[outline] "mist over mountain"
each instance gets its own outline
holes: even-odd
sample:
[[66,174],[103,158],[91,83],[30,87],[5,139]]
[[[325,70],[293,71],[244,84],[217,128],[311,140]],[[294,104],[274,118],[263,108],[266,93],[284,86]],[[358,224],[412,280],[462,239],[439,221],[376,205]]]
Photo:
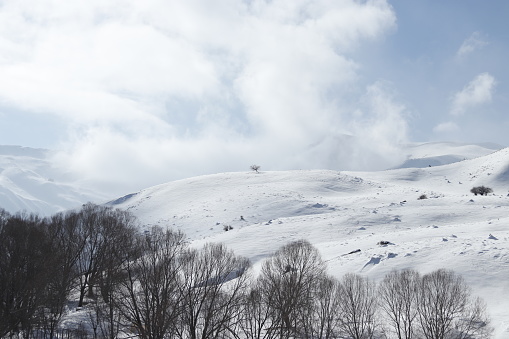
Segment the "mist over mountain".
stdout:
[[107,198],[107,194],[91,190],[84,179],[78,177],[62,168],[56,167],[52,159],[54,153],[49,150],[15,146],[0,146],[0,206],[6,210],[13,213],[20,211],[33,212],[44,215],[49,215],[59,211],[77,207],[88,201],[100,202]]

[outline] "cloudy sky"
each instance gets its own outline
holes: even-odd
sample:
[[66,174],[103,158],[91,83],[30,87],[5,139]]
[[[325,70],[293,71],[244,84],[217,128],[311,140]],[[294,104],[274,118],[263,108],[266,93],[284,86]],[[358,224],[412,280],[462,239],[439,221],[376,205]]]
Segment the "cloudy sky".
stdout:
[[420,141],[494,142],[509,146],[509,66],[509,2],[505,0],[483,2],[476,0],[371,0],[142,0],[0,0],[0,143],[58,150],[56,162],[90,178],[125,184],[134,189],[170,180],[206,173],[247,170],[254,162],[266,170],[318,168],[371,170],[387,168],[402,160],[398,144]]

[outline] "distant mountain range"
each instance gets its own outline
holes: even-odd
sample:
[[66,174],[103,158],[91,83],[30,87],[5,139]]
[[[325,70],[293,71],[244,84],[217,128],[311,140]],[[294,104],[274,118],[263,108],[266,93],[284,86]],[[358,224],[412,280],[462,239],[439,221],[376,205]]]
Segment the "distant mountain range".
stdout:
[[76,175],[55,166],[52,160],[53,153],[48,150],[14,146],[0,146],[0,207],[12,213],[20,211],[34,212],[44,215],[49,215],[55,212],[77,207],[88,201],[102,202],[107,199],[106,195],[88,189]]

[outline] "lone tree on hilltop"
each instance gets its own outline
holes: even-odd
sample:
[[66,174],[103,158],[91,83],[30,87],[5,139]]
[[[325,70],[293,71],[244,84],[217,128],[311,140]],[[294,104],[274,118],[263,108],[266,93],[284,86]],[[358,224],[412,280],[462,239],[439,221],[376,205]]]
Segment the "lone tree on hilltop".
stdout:
[[469,191],[472,193],[477,196],[478,194],[481,195],[488,195],[488,194],[493,192],[493,190],[491,188],[483,186],[476,186],[478,187],[474,187]]
[[259,173],[260,166],[258,165],[252,165],[251,164],[250,169],[256,172],[257,173]]

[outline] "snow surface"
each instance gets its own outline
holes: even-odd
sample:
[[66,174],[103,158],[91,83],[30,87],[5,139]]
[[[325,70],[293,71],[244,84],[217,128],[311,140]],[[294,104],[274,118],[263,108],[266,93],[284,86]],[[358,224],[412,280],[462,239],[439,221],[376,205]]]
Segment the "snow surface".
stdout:
[[[424,274],[439,268],[453,269],[464,277],[475,295],[479,295],[487,302],[494,329],[494,339],[509,338],[509,149],[503,149],[485,156],[442,166],[419,168],[406,168],[377,172],[343,172],[323,170],[229,173],[210,175],[181,180],[149,188],[118,200],[111,205],[129,210],[138,217],[144,228],[153,225],[169,226],[186,232],[192,246],[200,246],[207,242],[223,242],[237,254],[251,258],[255,273],[265,258],[290,241],[306,239],[319,249],[332,275],[340,277],[349,271],[365,275],[377,281],[393,269],[413,268]],[[495,193],[488,196],[475,196],[468,191],[479,184],[491,187]],[[226,225],[234,228],[226,232],[222,227]],[[381,241],[389,241],[387,245],[377,245]],[[418,200],[425,193],[429,199]]]

